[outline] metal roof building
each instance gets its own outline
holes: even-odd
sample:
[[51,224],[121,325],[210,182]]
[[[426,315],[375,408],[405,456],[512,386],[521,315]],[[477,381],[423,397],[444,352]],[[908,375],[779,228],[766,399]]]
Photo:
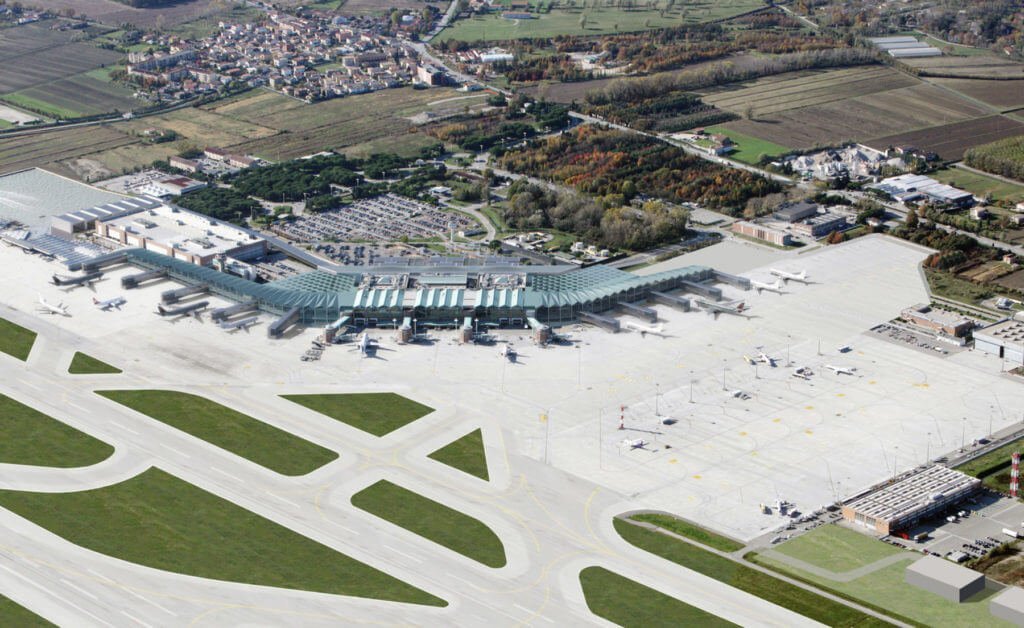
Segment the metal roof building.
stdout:
[[980,351],[997,356],[1005,360],[1012,362],[1016,365],[1024,365],[1024,322],[1012,319],[1007,319],[974,332],[974,348]]
[[991,599],[989,607],[992,615],[999,618],[1013,623],[1019,626],[1024,625],[1024,589],[1015,586],[1011,586],[1006,588],[1003,592],[995,596]]
[[953,602],[960,603],[985,589],[986,578],[984,574],[955,564],[947,560],[933,556],[928,555],[908,566],[905,571],[905,581],[909,584],[921,588]]
[[255,302],[260,309],[280,315],[299,307],[299,321],[308,324],[327,324],[346,314],[356,321],[386,321],[411,317],[426,321],[449,322],[456,318],[470,317],[499,324],[520,324],[530,317],[547,324],[562,324],[577,321],[581,312],[596,313],[613,309],[621,302],[634,302],[646,299],[654,292],[663,292],[683,287],[687,283],[715,280],[714,270],[697,265],[644,276],[602,266],[568,270],[558,274],[533,274],[527,266],[520,269],[524,278],[512,287],[478,288],[473,286],[490,285],[482,277],[459,271],[446,278],[435,269],[423,268],[425,282],[418,284],[416,272],[407,270],[402,282],[381,281],[374,274],[317,270],[265,284],[259,283],[143,249],[128,249],[111,255],[111,259],[122,259],[147,269],[166,269],[170,278],[189,284],[205,284],[216,294],[241,302]]
[[981,487],[981,480],[937,464],[923,469],[917,469],[886,485],[875,489],[842,505],[842,515],[845,520],[883,535],[911,527],[919,521],[937,514],[960,501]]

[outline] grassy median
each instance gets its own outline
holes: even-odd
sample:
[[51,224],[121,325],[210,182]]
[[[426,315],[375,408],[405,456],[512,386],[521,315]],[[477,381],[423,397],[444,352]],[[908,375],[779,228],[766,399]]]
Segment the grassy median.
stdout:
[[25,361],[29,355],[36,338],[37,334],[34,332],[4,319],[0,319],[0,351],[8,354],[20,360]]
[[441,462],[466,473],[487,481],[489,480],[486,457],[483,446],[482,430],[478,429],[429,454],[429,458]]
[[681,535],[708,546],[726,552],[733,552],[743,548],[743,544],[734,540],[678,518],[664,514],[647,513],[631,516],[631,520],[649,523],[671,532]]
[[304,475],[336,459],[337,453],[203,397],[177,391],[159,390],[110,390],[96,392],[114,401],[279,473],[291,476]]
[[431,408],[394,393],[359,393],[355,394],[324,394],[282,395],[283,398],[374,435],[383,436],[408,424],[432,412]]
[[114,453],[114,447],[81,432],[66,424],[4,395],[0,395],[0,463],[58,467],[64,468],[87,466],[101,462]]
[[81,352],[76,352],[74,355],[69,367],[69,374],[117,374],[122,373],[122,370],[99,360]]
[[135,477],[109,487],[73,493],[37,493],[0,490],[0,505],[79,546],[123,560],[166,571],[218,580],[444,607],[445,601],[154,467]]
[[693,626],[716,628],[736,625],[717,616],[605,569],[600,567],[589,567],[582,570],[579,576],[587,606],[595,615],[622,626],[639,628]]
[[7,597],[0,595],[0,625],[21,628],[32,628],[41,627],[54,626],[56,625],[30,611]]
[[499,568],[506,564],[506,555],[501,541],[493,531],[478,520],[386,480],[382,480],[353,495],[352,505],[490,567]]

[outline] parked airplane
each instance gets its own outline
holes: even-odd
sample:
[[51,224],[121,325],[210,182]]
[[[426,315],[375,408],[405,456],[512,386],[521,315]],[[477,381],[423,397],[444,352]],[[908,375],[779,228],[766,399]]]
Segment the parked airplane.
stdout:
[[781,278],[779,278],[773,283],[766,283],[755,280],[751,280],[751,286],[756,289],[757,293],[760,294],[764,291],[774,292],[778,294],[784,294],[783,287],[783,282]]
[[120,307],[126,303],[126,298],[122,296],[118,296],[104,300],[98,300],[94,296],[92,300],[94,304],[102,310],[106,311],[111,308],[120,309]]
[[369,357],[376,349],[376,340],[370,338],[366,332],[363,332],[358,339],[358,344],[355,350],[358,350],[363,357]]
[[769,356],[761,350],[758,354],[758,360],[763,363],[768,364],[770,367],[774,368],[776,365],[775,359]]
[[41,295],[39,295],[39,303],[38,312],[41,313],[53,315],[59,315],[67,317],[71,316],[67,309],[67,306],[62,303],[55,305],[51,304]]
[[239,329],[248,332],[250,326],[254,325],[258,321],[258,317],[254,316],[234,321],[223,321],[219,323],[220,328],[224,329],[230,332],[236,331]]
[[660,324],[656,326],[647,326],[630,321],[625,321],[624,326],[628,329],[638,332],[643,336],[650,334],[662,337],[667,336],[664,332],[664,325]]
[[851,367],[847,367],[830,365],[826,365],[826,368],[832,371],[838,375],[854,375],[857,368]]
[[102,278],[103,273],[98,271],[75,277],[67,277],[54,274],[52,277],[52,284],[59,286],[71,286],[86,285],[91,287],[91,284]]
[[793,273],[786,271],[775,269],[770,269],[771,274],[780,278],[784,283],[788,283],[790,281],[794,281],[802,283],[809,283],[808,275],[806,270],[803,270],[798,273]]
[[647,444],[646,440],[640,439],[627,439],[622,440],[622,445],[626,445],[631,449],[643,449]]
[[170,309],[158,304],[157,309],[157,313],[161,316],[181,316],[192,315],[200,319],[202,310],[206,309],[209,305],[209,301],[201,301],[179,307]]
[[510,344],[506,344],[502,346],[499,352],[499,355],[504,358],[511,362],[515,363],[518,355],[516,349]]
[[716,320],[720,314],[725,313],[742,316],[744,311],[747,309],[743,302],[719,303],[706,300],[698,297],[695,301],[699,307],[703,308],[709,315],[713,315]]
[[806,380],[809,380],[811,375],[814,373],[809,369],[805,367],[798,367],[790,374],[794,377]]

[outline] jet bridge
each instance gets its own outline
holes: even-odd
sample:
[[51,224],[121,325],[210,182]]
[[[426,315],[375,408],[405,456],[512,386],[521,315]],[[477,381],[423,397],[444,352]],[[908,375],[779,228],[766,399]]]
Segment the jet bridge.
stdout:
[[254,300],[216,309],[211,312],[211,319],[215,321],[225,320],[234,315],[258,310],[257,304]]
[[681,310],[687,312],[691,311],[691,304],[690,300],[684,297],[675,296],[664,293],[663,292],[651,291],[650,294],[651,299],[657,303],[670,306]]
[[161,296],[162,303],[171,304],[177,302],[183,297],[195,294],[199,294],[209,292],[209,286],[206,284],[199,284],[192,286],[188,286],[163,292]]
[[618,320],[613,318],[590,312],[580,312],[578,316],[580,321],[592,324],[612,333],[617,333],[620,329],[620,324]]
[[684,280],[680,282],[680,287],[685,290],[715,301],[719,301],[722,300],[722,293],[720,289],[716,287]]
[[712,273],[715,280],[741,289],[748,292],[752,287],[750,279],[745,277],[734,275],[713,269]]
[[658,317],[655,309],[626,302],[618,302],[615,306],[617,311],[637,317],[652,323],[657,322]]
[[127,289],[135,288],[147,281],[160,278],[166,278],[168,273],[166,269],[157,269],[122,277],[121,282],[122,288]]
[[299,321],[302,309],[301,307],[294,307],[271,324],[268,328],[268,335],[272,338],[280,338],[293,325]]
[[[83,272],[93,272],[106,267],[128,262],[128,256],[126,252],[115,252],[105,255],[103,255],[81,263],[80,267]],[[70,264],[68,269],[75,270]]]

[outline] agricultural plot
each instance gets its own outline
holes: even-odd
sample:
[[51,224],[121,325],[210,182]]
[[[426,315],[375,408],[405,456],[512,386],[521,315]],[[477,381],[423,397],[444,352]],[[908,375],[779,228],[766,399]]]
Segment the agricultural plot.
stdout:
[[39,111],[45,115],[63,118],[76,117],[106,113],[112,111],[128,111],[140,105],[141,101],[134,98],[132,90],[120,84],[98,80],[86,73],[46,83],[5,95],[4,99],[12,104]]
[[107,125],[99,125],[52,131],[6,138],[0,138],[0,173],[13,171],[35,166],[51,168],[58,162],[85,154],[92,153],[134,143],[138,140]]
[[298,157],[323,150],[344,148],[384,138],[417,137],[413,117],[429,111],[435,119],[483,106],[487,95],[466,96],[451,89],[414,90],[408,87],[307,104],[280,96],[299,106],[285,108],[280,100],[275,101],[259,95],[260,102],[270,106],[271,114],[236,101],[216,112],[288,133],[244,142],[233,147],[236,151],[255,155],[276,161]]
[[960,160],[968,149],[1006,137],[1024,133],[1024,123],[1018,120],[998,115],[986,117],[931,127],[905,133],[880,137],[866,142],[870,146],[881,149],[891,145],[911,145],[937,153],[944,160]]
[[996,178],[961,168],[949,168],[939,170],[928,175],[939,181],[965,190],[980,198],[989,196],[996,201],[1002,200],[1014,203],[1024,202],[1024,184],[1016,184]]
[[929,79],[929,82],[952,89],[968,97],[1001,109],[1008,109],[1024,107],[1024,81],[992,80],[960,79]]
[[1018,63],[1011,60],[989,55],[967,56],[945,56],[915,59],[904,59],[900,62],[919,70],[922,76],[931,75],[950,77],[979,78],[996,78],[1021,77],[1024,72],[1024,64]]
[[224,9],[217,8],[218,3],[213,3],[208,0],[186,0],[159,3],[157,8],[142,9],[130,7],[116,0],[34,0],[33,6],[48,9],[56,13],[69,8],[73,10],[79,15],[84,15],[91,19],[105,24],[117,26],[124,23],[129,23],[141,28],[160,26],[168,27],[205,17],[230,13],[231,5]]
[[915,80],[888,69],[871,67],[786,74],[708,91],[705,100],[722,108],[735,110],[744,115],[752,113],[753,119],[744,119],[722,125],[727,129],[786,146],[801,148],[835,144],[847,140],[863,141],[867,139],[985,115],[989,110],[947,90]]
[[[456,21],[436,38],[437,42],[452,39],[463,41],[499,40],[554,37],[560,35],[595,35],[646,30],[727,19],[765,6],[758,0],[688,0],[676,3],[671,9],[664,11],[659,9],[637,6],[631,8],[603,6],[582,10],[576,7],[576,3],[562,0],[531,2],[533,19],[507,19],[496,13]],[[535,11],[538,4],[546,7],[541,11]]]

